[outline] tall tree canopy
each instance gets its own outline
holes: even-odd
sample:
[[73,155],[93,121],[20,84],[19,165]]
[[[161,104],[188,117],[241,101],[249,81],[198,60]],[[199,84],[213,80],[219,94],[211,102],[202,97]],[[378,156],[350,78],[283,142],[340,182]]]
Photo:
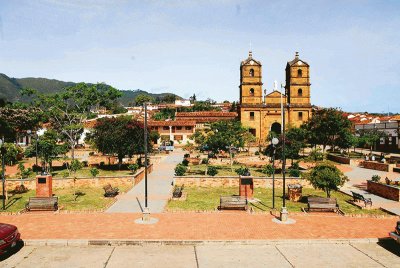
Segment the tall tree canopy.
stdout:
[[[128,116],[122,116],[115,118],[103,118],[98,120],[92,132],[88,136],[88,138],[101,153],[115,155],[118,157],[119,165],[120,167],[122,163],[122,159],[126,156],[132,156],[133,154],[144,153],[144,128],[143,123],[136,120]],[[148,148],[151,150],[151,143],[149,138]]]
[[71,87],[65,88],[62,92],[48,95],[40,94],[36,91],[31,89],[25,89],[24,94],[33,96],[33,104],[47,114],[53,129],[61,133],[63,138],[69,145],[72,151],[72,159],[74,159],[74,149],[83,131],[83,123],[91,114],[91,110],[101,107],[107,107],[111,106],[115,100],[121,96],[121,93],[116,89],[102,83],[92,84],[79,83]]
[[309,121],[302,126],[308,131],[308,139],[310,143],[314,145],[319,144],[323,145],[323,151],[325,151],[326,146],[329,145],[333,148],[339,143],[340,139],[347,135],[351,130],[351,122],[345,117],[341,111],[333,108],[318,110]]
[[38,126],[43,117],[42,113],[39,109],[33,108],[20,108],[6,107],[2,107],[0,110],[0,139],[3,135],[8,141],[15,141],[17,137],[19,132],[25,132],[28,130],[32,130],[37,129]]

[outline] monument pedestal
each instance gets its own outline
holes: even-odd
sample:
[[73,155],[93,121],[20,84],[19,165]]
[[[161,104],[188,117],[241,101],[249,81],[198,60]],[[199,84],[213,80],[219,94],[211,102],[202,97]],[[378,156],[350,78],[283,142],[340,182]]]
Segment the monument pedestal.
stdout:
[[51,197],[53,196],[52,191],[52,176],[50,175],[40,175],[36,176],[36,197]]
[[246,199],[253,199],[253,187],[254,189],[253,177],[251,176],[240,176],[239,179],[239,195],[242,197],[246,197]]

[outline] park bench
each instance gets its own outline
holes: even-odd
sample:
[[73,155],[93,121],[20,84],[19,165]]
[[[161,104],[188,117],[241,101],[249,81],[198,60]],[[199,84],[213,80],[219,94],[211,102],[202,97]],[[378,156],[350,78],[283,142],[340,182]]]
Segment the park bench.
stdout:
[[248,208],[248,203],[246,197],[236,196],[220,196],[220,204],[219,208],[220,210],[225,209],[240,209],[247,210]]
[[109,184],[107,184],[107,185],[103,187],[104,191],[105,191],[104,196],[107,197],[114,197],[119,194],[119,189],[115,187],[113,187]]
[[176,186],[174,189],[173,194],[173,198],[180,198],[182,195],[183,186],[179,187],[180,186]]
[[29,197],[29,201],[27,202],[25,207],[27,211],[35,210],[39,210],[54,211],[58,210],[58,197]]
[[339,208],[337,204],[337,202],[336,198],[332,198],[314,197],[308,197],[308,211],[330,211],[337,212]]
[[366,208],[367,205],[372,206],[372,202],[371,198],[366,198],[362,195],[358,193],[351,191],[353,198],[354,202],[357,202],[357,200],[365,202],[364,203]]

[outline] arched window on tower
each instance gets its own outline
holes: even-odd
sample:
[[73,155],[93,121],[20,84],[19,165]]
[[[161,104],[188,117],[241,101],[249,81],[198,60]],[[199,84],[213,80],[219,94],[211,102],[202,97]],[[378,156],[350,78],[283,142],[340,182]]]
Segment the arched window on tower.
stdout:
[[254,96],[254,89],[252,87],[250,90],[250,95],[253,96]]
[[298,69],[297,73],[298,77],[302,77],[302,70],[300,69]]
[[298,96],[302,96],[303,92],[301,88],[299,89],[298,90]]
[[252,69],[250,69],[249,74],[251,77],[254,77],[254,70]]

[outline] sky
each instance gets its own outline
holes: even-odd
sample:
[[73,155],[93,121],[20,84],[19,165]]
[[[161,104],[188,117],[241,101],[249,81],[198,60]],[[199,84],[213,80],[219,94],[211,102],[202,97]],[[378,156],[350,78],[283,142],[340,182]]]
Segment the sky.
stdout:
[[311,96],[312,104],[325,107],[335,107],[351,112],[400,112],[400,1],[380,0],[354,0],[246,1],[224,0],[183,1],[171,0],[166,1],[74,0],[66,1],[56,0],[0,0],[0,72],[12,77],[40,77],[77,82],[104,82],[122,90],[133,90],[140,89],[155,93],[171,92],[186,98],[196,93],[197,99],[206,99],[238,101],[239,97],[239,72],[240,62],[247,58],[249,49],[253,50],[253,57],[263,63],[263,86],[270,94],[275,79],[280,83],[285,81],[285,67],[287,62],[293,59],[296,51],[300,53],[300,58],[310,64]]

